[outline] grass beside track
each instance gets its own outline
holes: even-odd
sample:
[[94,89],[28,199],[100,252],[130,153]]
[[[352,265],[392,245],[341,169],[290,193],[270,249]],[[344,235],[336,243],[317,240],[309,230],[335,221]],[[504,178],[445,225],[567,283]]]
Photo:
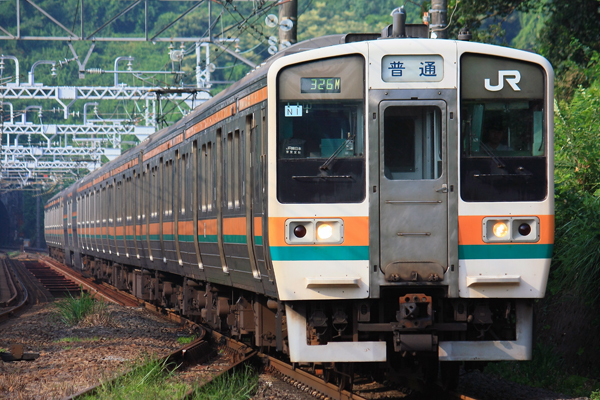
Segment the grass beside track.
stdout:
[[79,297],[73,297],[69,292],[69,296],[55,303],[59,318],[66,324],[71,326],[76,325],[89,318],[97,320],[108,320],[110,318],[106,310],[106,303],[96,300],[93,295],[83,291],[81,287],[81,292]]
[[[149,357],[144,357],[130,367],[131,372],[116,380],[107,380],[94,395],[89,395],[82,398],[86,400],[104,399],[113,400],[130,400],[180,399],[190,390],[190,386],[177,380],[176,369],[172,369],[165,361],[153,360]],[[197,400],[224,400],[231,399],[239,400],[250,399],[256,392],[258,385],[258,375],[252,368],[248,367],[242,371],[219,377],[212,382],[202,387],[197,387],[194,391],[192,399]]]

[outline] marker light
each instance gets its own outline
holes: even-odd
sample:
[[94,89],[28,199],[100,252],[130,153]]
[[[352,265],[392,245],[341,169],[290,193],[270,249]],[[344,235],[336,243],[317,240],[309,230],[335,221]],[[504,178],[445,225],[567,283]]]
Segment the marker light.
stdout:
[[501,238],[505,237],[508,233],[508,226],[503,222],[497,222],[497,223],[493,225],[492,231],[496,237]]
[[518,231],[522,236],[526,236],[530,234],[531,232],[531,226],[527,223],[523,223],[518,227]]
[[297,225],[294,229],[293,231],[295,236],[299,238],[303,238],[306,234],[307,233],[306,228],[302,225]]
[[325,223],[321,224],[317,227],[317,236],[319,240],[324,240],[328,239],[332,236],[333,232],[332,226],[328,224]]

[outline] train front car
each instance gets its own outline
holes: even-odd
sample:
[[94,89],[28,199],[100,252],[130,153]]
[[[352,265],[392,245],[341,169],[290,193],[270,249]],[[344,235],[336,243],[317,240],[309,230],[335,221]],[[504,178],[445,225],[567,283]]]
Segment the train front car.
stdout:
[[531,358],[532,300],[544,296],[553,242],[552,149],[552,69],[543,57],[521,51],[475,43],[422,39],[383,39],[342,44],[283,57],[273,63],[268,73],[269,106],[269,244],[280,300],[285,301],[289,353],[292,362],[323,363],[383,362],[394,369],[413,372],[424,377],[437,369],[438,361],[456,371],[454,361],[499,360],[525,360]]

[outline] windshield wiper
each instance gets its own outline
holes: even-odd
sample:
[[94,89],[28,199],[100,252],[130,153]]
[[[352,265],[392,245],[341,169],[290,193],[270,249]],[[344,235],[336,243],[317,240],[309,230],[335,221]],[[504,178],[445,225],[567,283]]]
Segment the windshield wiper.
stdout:
[[506,168],[506,166],[493,152],[485,143],[481,142],[480,141],[480,146],[484,151],[484,152],[488,154],[497,165],[498,168]]
[[353,180],[353,177],[350,175],[326,175],[322,174],[324,175],[310,176],[292,176],[292,179],[297,180],[307,180],[311,181],[326,180],[333,180],[331,179],[340,180]]
[[345,148],[348,143],[353,141],[356,135],[352,135],[352,136],[345,140],[336,150],[319,168],[320,170],[325,171],[329,169],[329,167],[337,157],[341,151]]

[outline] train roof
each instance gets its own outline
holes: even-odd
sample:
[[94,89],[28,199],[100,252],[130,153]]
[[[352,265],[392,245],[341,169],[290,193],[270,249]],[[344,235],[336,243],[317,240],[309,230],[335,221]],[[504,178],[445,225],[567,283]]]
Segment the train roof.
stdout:
[[[243,78],[207,101],[203,103],[175,123],[156,132],[133,148],[129,149],[118,157],[82,178],[73,185],[75,189],[69,188],[65,189],[51,199],[62,196],[70,190],[74,190],[102,176],[107,171],[138,157],[140,151],[146,152],[170,139],[173,133],[183,131],[205,115],[209,115],[234,102],[236,94],[246,89],[251,85],[264,80],[272,64],[283,57],[311,50],[347,43],[365,41],[373,41],[380,38],[381,34],[337,34],[310,39],[293,45],[269,58],[252,70]],[[448,42],[468,44],[475,50],[480,46],[490,47],[490,45],[471,42],[448,40]],[[502,52],[519,50],[502,47]],[[413,38],[419,40],[432,40],[423,38],[419,39]],[[435,44],[442,41],[435,40]]]
[[[271,64],[276,60],[282,57],[304,51],[341,44],[345,35],[330,35],[322,37],[311,39],[295,44],[284,50],[274,55],[248,73],[245,77],[230,86],[209,100],[203,103],[174,124],[164,128],[154,133],[135,147],[128,150],[113,160],[87,175],[77,182],[80,185],[92,181],[103,174],[106,170],[136,157],[139,151],[155,147],[154,145],[161,143],[163,139],[170,137],[171,133],[180,129],[184,129],[189,122],[214,106],[219,104],[247,86],[252,83],[263,79],[266,75]],[[65,189],[54,197],[58,197],[68,189]]]

